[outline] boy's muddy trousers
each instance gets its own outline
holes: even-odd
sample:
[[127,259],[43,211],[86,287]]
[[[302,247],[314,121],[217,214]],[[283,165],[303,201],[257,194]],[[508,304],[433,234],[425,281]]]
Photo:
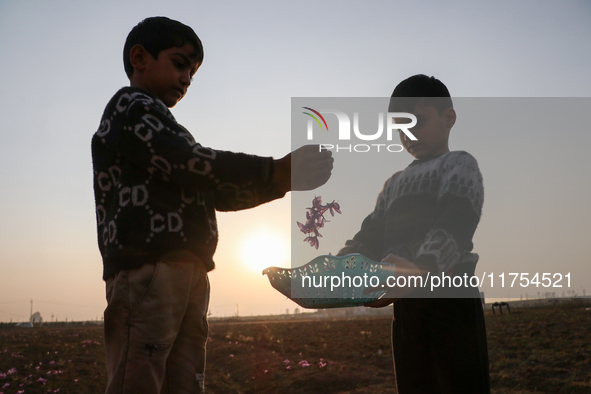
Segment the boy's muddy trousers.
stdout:
[[164,393],[177,394],[202,393],[205,364],[205,351],[208,329],[206,317],[209,299],[209,284],[206,269],[202,264],[171,262],[160,262],[156,264],[147,264],[137,269],[121,271],[106,281],[107,306],[104,316],[104,324],[108,383],[106,394],[159,394]]

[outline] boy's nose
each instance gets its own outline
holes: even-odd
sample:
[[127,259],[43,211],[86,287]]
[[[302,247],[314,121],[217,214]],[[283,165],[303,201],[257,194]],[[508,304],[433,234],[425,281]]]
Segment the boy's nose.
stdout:
[[186,72],[188,73],[182,73],[181,78],[181,82],[183,85],[190,86],[191,82],[191,77],[190,72]]

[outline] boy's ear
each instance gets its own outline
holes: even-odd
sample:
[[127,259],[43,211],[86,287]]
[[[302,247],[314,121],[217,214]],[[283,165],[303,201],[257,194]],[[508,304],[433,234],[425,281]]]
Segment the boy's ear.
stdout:
[[456,121],[456,117],[457,117],[455,110],[452,108],[448,108],[446,111],[445,116],[446,126],[451,129],[454,125]]
[[142,71],[146,66],[149,54],[147,50],[140,44],[137,44],[131,48],[130,53],[130,61],[134,69],[138,71]]

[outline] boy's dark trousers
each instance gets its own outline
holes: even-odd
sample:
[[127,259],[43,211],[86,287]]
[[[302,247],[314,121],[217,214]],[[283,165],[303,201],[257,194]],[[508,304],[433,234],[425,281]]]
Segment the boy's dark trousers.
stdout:
[[400,394],[413,393],[440,394],[468,394],[490,393],[488,360],[485,325],[481,300],[475,291],[476,298],[409,298],[398,301],[394,304],[393,339],[393,348],[397,385]]

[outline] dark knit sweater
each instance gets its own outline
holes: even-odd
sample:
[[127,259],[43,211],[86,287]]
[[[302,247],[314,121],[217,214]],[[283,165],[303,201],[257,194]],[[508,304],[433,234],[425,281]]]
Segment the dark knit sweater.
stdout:
[[387,180],[382,191],[379,195],[374,212],[365,218],[360,230],[339,254],[357,252],[379,261],[391,253],[407,259],[422,268],[439,273],[443,272],[450,275],[473,271],[479,256],[471,252],[473,248],[472,238],[480,218],[484,197],[482,177],[475,158],[464,151],[453,151],[431,159],[415,160],[404,170],[396,173]]
[[283,196],[272,188],[273,159],[211,149],[200,146],[185,128],[178,124],[166,106],[154,96],[142,89],[127,87],[118,91],[106,106],[99,128],[92,138],[92,150],[98,241],[104,267],[103,280],[121,270],[133,268],[165,259],[204,263],[209,270],[214,268],[213,256],[218,239],[215,211],[232,211],[250,208]]

